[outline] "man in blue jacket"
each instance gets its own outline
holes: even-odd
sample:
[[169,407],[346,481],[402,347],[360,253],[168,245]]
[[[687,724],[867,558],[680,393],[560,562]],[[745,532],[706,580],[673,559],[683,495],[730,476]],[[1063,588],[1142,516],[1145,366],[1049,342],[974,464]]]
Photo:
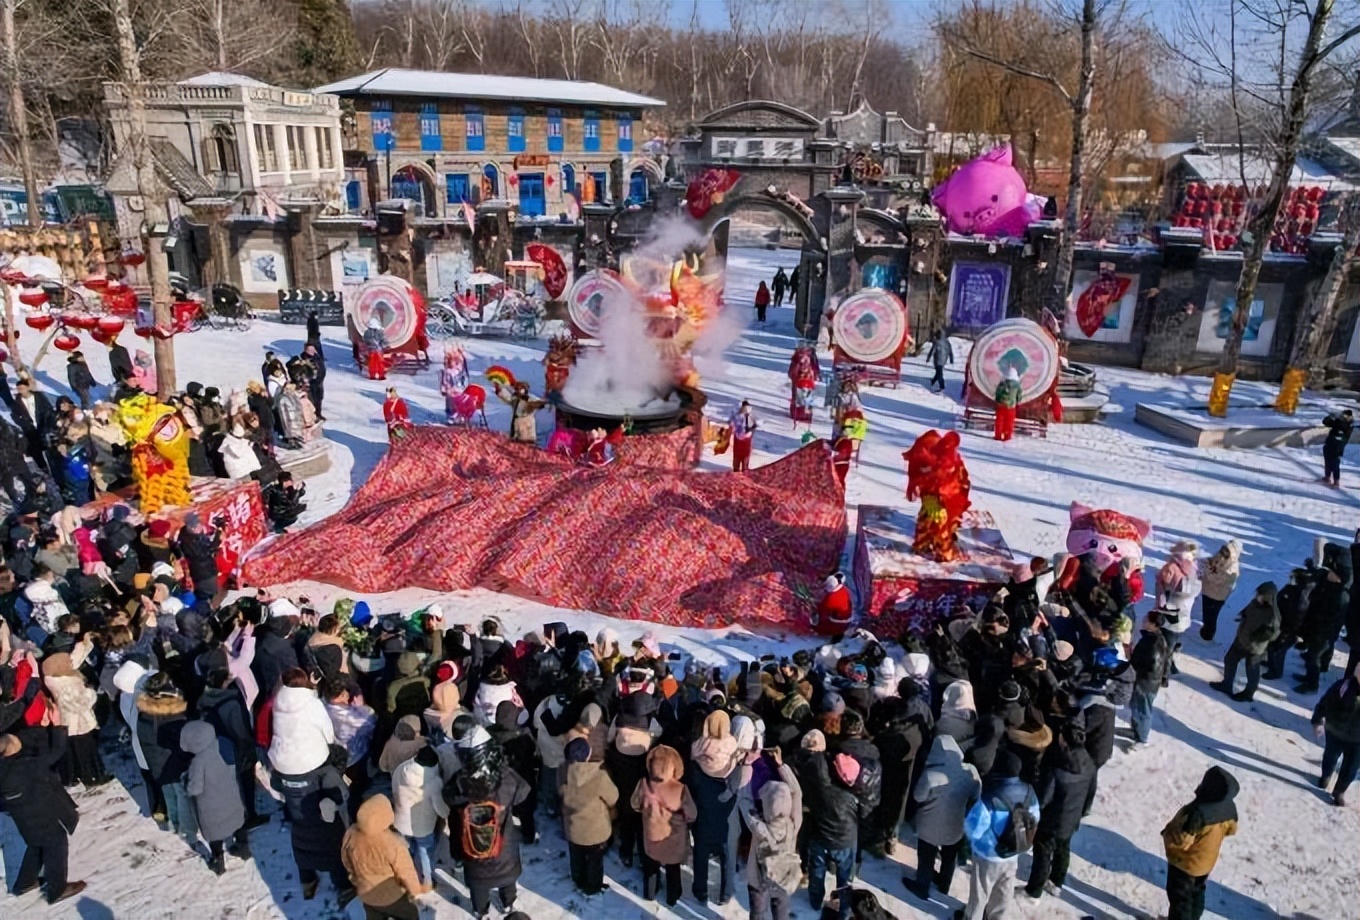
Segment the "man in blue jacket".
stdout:
[[954,920],[1000,920],[1008,912],[1015,883],[1020,854],[1031,847],[1040,816],[1039,802],[1032,787],[1019,778],[1021,766],[1019,758],[1010,750],[1002,750],[997,756],[980,798],[965,818],[965,831],[974,851],[968,908],[955,911]]

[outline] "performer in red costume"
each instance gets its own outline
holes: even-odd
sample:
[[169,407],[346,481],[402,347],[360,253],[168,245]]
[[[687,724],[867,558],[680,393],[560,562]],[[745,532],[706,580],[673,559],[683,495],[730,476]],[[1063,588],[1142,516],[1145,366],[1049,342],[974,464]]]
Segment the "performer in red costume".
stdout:
[[814,350],[809,346],[800,346],[795,349],[789,366],[788,373],[792,389],[789,406],[790,417],[793,421],[810,423],[813,417],[812,406],[813,394],[820,377],[820,371]]
[[824,595],[811,619],[812,626],[818,635],[825,636],[837,641],[849,630],[853,619],[853,600],[843,573],[838,571],[827,578],[823,585]]
[[413,427],[409,417],[409,411],[406,402],[398,396],[396,387],[388,387],[387,392],[387,397],[383,405],[383,413],[387,427],[390,444],[394,444],[403,439],[408,431]]
[[970,506],[970,479],[958,450],[960,440],[958,434],[952,431],[942,436],[936,430],[929,430],[920,436],[908,451],[902,455],[908,466],[907,500],[921,500],[921,508],[918,513],[913,549],[916,553],[944,562],[954,561],[962,557],[957,545],[957,534],[963,514]]

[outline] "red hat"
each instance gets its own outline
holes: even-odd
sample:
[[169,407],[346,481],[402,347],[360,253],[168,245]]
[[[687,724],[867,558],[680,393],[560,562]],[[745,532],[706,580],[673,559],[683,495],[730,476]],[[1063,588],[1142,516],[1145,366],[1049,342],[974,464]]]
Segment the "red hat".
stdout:
[[164,539],[168,538],[170,531],[170,525],[169,521],[162,519],[157,519],[150,522],[147,528],[147,532],[150,537],[154,539]]

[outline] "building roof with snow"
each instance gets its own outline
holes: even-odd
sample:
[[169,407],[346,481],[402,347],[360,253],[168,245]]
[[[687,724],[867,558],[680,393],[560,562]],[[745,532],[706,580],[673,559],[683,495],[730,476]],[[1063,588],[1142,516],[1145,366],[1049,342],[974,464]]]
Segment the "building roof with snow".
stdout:
[[[1178,157],[1187,170],[1187,177],[1210,185],[1241,185],[1244,179],[1247,185],[1265,185],[1270,181],[1274,167],[1272,159],[1255,150],[1245,150],[1240,155],[1235,150],[1210,153],[1189,152]],[[1334,173],[1321,163],[1308,157],[1300,156],[1296,161],[1287,186],[1318,186],[1333,192],[1356,191],[1360,186]]]
[[178,82],[182,86],[235,86],[268,87],[267,83],[245,75],[219,71],[210,71]]
[[466,74],[384,68],[319,87],[315,92],[335,94],[343,97],[362,96],[410,96],[505,100],[512,101],[640,108],[656,108],[665,106],[665,101],[592,82],[481,74]]

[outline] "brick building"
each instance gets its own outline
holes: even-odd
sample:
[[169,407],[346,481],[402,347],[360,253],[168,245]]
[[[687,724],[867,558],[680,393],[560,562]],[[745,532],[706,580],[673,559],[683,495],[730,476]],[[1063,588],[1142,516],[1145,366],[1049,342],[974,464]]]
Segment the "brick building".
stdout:
[[645,110],[665,105],[659,100],[591,82],[417,71],[388,68],[339,81],[316,91],[340,96],[353,111],[345,117],[345,146],[348,169],[347,200],[351,212],[371,212],[376,201],[405,197],[417,202],[426,218],[460,214],[464,202],[474,205],[493,200],[507,200],[521,217],[555,220],[568,211],[567,200],[574,195],[582,202],[613,203],[648,200],[663,176],[657,163],[639,153],[643,142],[637,136]]

